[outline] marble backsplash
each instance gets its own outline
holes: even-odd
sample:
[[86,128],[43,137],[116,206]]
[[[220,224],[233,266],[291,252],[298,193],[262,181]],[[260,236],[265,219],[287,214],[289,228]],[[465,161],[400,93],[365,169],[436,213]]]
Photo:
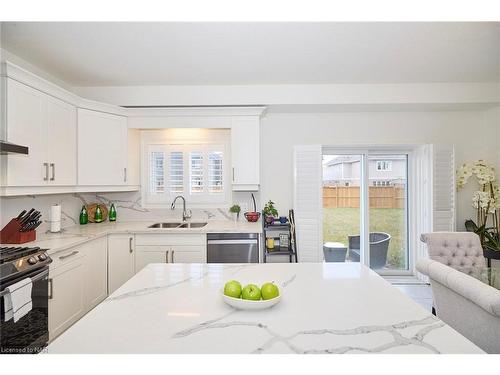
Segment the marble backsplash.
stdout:
[[[38,231],[45,231],[49,228],[50,212],[50,207],[56,203],[62,206],[62,228],[78,224],[79,216],[82,205],[97,202],[109,205],[114,202],[117,212],[117,217],[119,221],[181,220],[182,216],[182,202],[178,201],[175,211],[168,208],[156,209],[149,209],[141,206],[141,192],[114,192],[112,193],[81,193],[11,197],[1,197],[1,206],[0,224],[2,228],[11,218],[15,217],[24,209],[28,210],[33,207],[41,212],[44,223],[39,227]],[[193,212],[192,220],[231,220],[227,206],[203,208],[197,208],[190,206],[188,199],[187,206]],[[253,208],[250,193],[239,193],[233,193],[233,202],[240,204],[243,212]],[[258,208],[259,207],[258,194],[255,194]]]

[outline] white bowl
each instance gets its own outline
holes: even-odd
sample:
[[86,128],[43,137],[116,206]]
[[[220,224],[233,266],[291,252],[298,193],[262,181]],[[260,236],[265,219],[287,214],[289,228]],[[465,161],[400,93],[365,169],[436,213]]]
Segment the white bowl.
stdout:
[[239,298],[230,297],[225,295],[222,288],[221,292],[224,302],[233,307],[237,309],[244,310],[260,310],[269,308],[275,305],[280,302],[281,298],[281,290],[279,295],[273,299],[256,301],[252,300],[247,300]]

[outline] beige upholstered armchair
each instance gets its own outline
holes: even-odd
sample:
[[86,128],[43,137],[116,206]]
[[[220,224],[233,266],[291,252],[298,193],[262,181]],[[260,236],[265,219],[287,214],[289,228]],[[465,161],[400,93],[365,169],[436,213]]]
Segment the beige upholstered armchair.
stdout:
[[471,232],[436,232],[421,235],[421,241],[427,244],[429,258],[431,259],[458,270],[465,268],[478,267],[486,267],[486,263],[483,254],[483,250],[480,241],[479,236]]
[[428,245],[429,259],[420,259],[417,264],[417,270],[429,277],[431,284],[438,317],[448,324],[488,353],[500,353],[500,291],[462,272],[466,270],[471,273],[486,267],[479,238],[475,233],[437,233],[423,234],[420,239]]

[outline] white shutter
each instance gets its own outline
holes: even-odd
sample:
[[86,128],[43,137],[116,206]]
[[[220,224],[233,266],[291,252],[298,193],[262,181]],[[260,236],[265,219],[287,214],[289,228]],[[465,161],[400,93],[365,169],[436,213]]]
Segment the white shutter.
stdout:
[[[455,170],[454,149],[452,145],[428,145],[420,146],[415,153],[414,175],[413,208],[415,215],[415,228],[412,240],[415,250],[415,261],[428,257],[427,246],[420,241],[420,234],[439,231],[456,231],[455,214]],[[424,275],[417,272],[417,278],[424,282],[428,282],[428,278]]]
[[294,208],[296,227],[298,258],[300,262],[318,262],[322,261],[322,166],[322,149],[320,145],[310,145],[306,146],[294,146]]
[[[420,241],[421,233],[428,233],[433,231],[432,227],[433,207],[432,201],[433,193],[432,178],[433,168],[433,155],[432,157],[433,147],[429,144],[425,144],[417,148],[414,154],[413,172],[410,178],[414,178],[411,187],[411,192],[410,211],[416,213],[413,215],[414,223],[414,230],[410,231],[411,241],[414,251],[414,265],[420,259],[428,257],[426,245]],[[428,277],[416,271],[417,278],[423,282],[428,283]]]
[[184,187],[184,159],[182,151],[171,151],[170,154],[169,172],[170,192],[173,193],[183,193]]
[[190,194],[200,193],[204,193],[204,157],[202,152],[194,151],[196,152],[190,152]]
[[456,231],[455,214],[455,166],[454,149],[453,145],[432,145],[433,163],[433,212],[432,225],[433,231]]
[[219,193],[223,192],[223,151],[208,151],[208,191],[211,193]]

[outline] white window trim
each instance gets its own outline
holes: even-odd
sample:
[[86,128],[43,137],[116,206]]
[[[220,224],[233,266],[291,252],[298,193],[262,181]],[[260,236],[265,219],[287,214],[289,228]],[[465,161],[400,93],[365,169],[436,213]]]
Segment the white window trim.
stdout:
[[[143,145],[141,152],[143,162],[141,170],[141,184],[142,208],[155,208],[159,209],[170,208],[171,203],[175,196],[180,195],[184,196],[191,207],[200,208],[207,208],[225,206],[229,206],[231,199],[231,185],[229,171],[231,163],[227,144],[219,142],[189,142],[189,144],[169,144],[165,142],[157,143],[148,142]],[[190,168],[189,151],[196,150],[202,150],[205,155],[203,162],[205,174],[204,176],[205,186],[208,187],[208,152],[212,151],[223,151],[223,193],[212,193],[208,192],[191,194],[190,189]],[[166,159],[164,176],[165,178],[165,194],[155,198],[149,193],[150,171],[149,152],[152,150],[164,150]],[[170,152],[180,151],[184,153],[183,164],[184,169],[183,174],[183,192],[170,192]]]

